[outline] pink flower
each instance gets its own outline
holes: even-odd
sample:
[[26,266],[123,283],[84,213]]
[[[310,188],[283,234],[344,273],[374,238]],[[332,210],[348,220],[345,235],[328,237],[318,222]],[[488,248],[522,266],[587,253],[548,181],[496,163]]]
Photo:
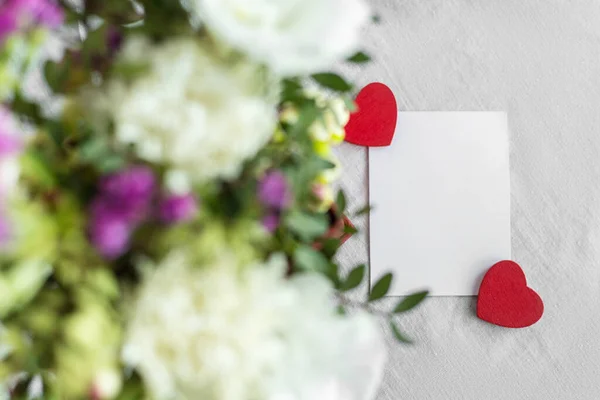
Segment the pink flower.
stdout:
[[22,141],[16,135],[6,134],[0,130],[0,157],[11,156],[17,155],[21,151],[22,147]]
[[4,0],[0,6],[0,42],[4,41],[9,35],[19,30],[26,29],[36,25],[44,26],[50,28],[55,28],[63,24],[64,16],[62,9],[52,0]]
[[6,196],[13,190],[18,178],[18,163],[16,159],[22,149],[23,144],[14,125],[11,114],[5,109],[0,106],[0,248],[8,243],[11,238],[12,232],[12,227],[9,219],[6,214],[5,205]]

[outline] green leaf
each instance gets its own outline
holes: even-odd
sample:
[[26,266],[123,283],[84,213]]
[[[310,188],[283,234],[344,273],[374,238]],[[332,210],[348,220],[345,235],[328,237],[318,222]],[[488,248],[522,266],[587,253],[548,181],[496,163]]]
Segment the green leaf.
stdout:
[[343,190],[339,190],[336,200],[337,212],[341,215],[345,212],[346,206],[346,198],[345,194]]
[[358,231],[358,229],[353,226],[349,225],[344,225],[344,229],[343,230],[344,234],[349,235],[353,235],[357,233]]
[[314,249],[310,246],[306,245],[301,245],[296,248],[293,257],[296,266],[301,270],[308,271],[323,272],[327,272],[329,268],[330,264],[326,257],[321,253]]
[[375,283],[371,290],[368,300],[370,302],[380,299],[388,293],[393,277],[392,273],[387,273]]
[[374,207],[370,205],[368,205],[358,210],[354,213],[354,216],[360,216],[365,214],[369,214],[373,209]]
[[79,151],[79,155],[83,162],[92,162],[103,159],[107,153],[109,149],[108,142],[105,137],[99,136],[94,136],[82,144]]
[[22,176],[45,189],[50,189],[56,187],[57,181],[48,162],[44,159],[42,154],[30,150],[21,156],[21,172]]
[[348,58],[348,61],[354,63],[365,63],[370,61],[371,57],[367,54],[363,52],[359,52],[352,56],[353,57]]
[[116,279],[113,274],[106,269],[100,268],[92,269],[86,273],[89,286],[91,288],[104,296],[109,299],[114,300],[118,298],[120,291],[120,289]]
[[103,174],[107,174],[119,171],[125,166],[126,160],[119,155],[115,154],[111,154],[102,159],[97,162],[96,166]]
[[336,238],[329,238],[322,241],[322,247],[321,251],[328,257],[331,258],[334,256],[341,245],[341,243],[340,239]]
[[412,340],[404,335],[395,324],[393,321],[390,321],[390,327],[394,336],[398,342],[406,344],[412,344],[413,342]]
[[356,112],[358,108],[354,100],[346,96],[342,96],[343,100],[346,107],[350,113]]
[[26,99],[24,95],[20,91],[16,92],[9,106],[11,111],[16,114],[32,123],[39,125],[45,123],[45,120],[41,106],[38,104],[30,101]]
[[298,121],[294,124],[290,132],[290,136],[295,137],[304,137],[309,138],[307,132],[309,128],[317,119],[321,113],[317,106],[313,103],[308,103],[302,107],[299,113]]
[[69,59],[65,58],[63,62],[59,63],[49,60],[44,65],[43,69],[45,80],[50,88],[57,93],[61,93],[69,77]]
[[347,278],[341,285],[340,290],[343,291],[348,291],[353,289],[359,286],[363,279],[365,275],[366,269],[366,265],[362,264],[353,269],[349,274]]
[[103,21],[102,25],[98,26],[95,30],[88,30],[87,35],[81,50],[81,55],[86,62],[86,66],[91,68],[96,69],[97,65],[93,62],[94,56],[107,54],[108,47],[107,34],[109,25]]
[[322,86],[339,92],[347,92],[352,89],[352,85],[347,82],[340,76],[336,74],[332,73],[320,73],[312,75],[313,79]]
[[[328,260],[328,264],[324,272],[325,274],[329,279],[332,283],[334,287],[339,287],[340,285],[339,266],[335,263]],[[320,254],[326,259],[328,258],[322,253],[318,253]]]
[[336,164],[335,164],[328,160],[318,157],[316,157],[314,162],[315,166],[318,170],[325,170],[332,169],[336,168]]
[[66,7],[62,7],[65,13],[65,18],[64,20],[65,24],[69,25],[73,24],[82,20],[82,14],[79,13],[75,10]]
[[283,103],[284,102],[289,101],[294,102],[298,102],[302,100],[304,96],[303,95],[303,88],[301,84],[297,80],[289,79],[285,79],[282,83],[281,99]]
[[16,264],[8,271],[3,274],[0,283],[0,287],[2,290],[2,298],[0,302],[0,318],[4,318],[10,313],[17,310],[32,300],[42,287],[52,272],[52,266],[43,260],[33,258],[31,259],[22,261]]
[[373,15],[372,18],[372,22],[376,24],[380,23],[381,21],[381,19],[379,15]]
[[285,79],[282,81],[283,89],[286,90],[302,90],[302,84],[296,79]]
[[149,63],[139,62],[135,63],[131,62],[116,62],[112,67],[112,73],[118,75],[122,79],[128,82],[130,82],[150,69]]
[[144,391],[144,387],[138,375],[134,374],[133,376],[127,377],[124,383],[121,391],[116,400],[140,400],[145,398]]
[[429,293],[428,291],[422,291],[410,295],[406,297],[401,301],[398,304],[395,308],[393,312],[396,313],[402,313],[408,311],[412,309],[418,305],[426,298]]
[[121,25],[130,24],[142,18],[142,16],[136,11],[136,7],[132,3],[134,2],[128,1],[92,0],[85,0],[86,8],[86,13],[89,15],[95,15],[114,24]]
[[328,228],[328,222],[326,216],[321,214],[314,215],[297,211],[293,211],[286,217],[285,221],[288,228],[299,236],[303,240],[307,242],[311,241],[325,234]]
[[57,147],[64,150],[67,137],[66,136],[66,131],[63,124],[57,121],[51,121],[46,124],[46,128],[45,131],[48,136]]

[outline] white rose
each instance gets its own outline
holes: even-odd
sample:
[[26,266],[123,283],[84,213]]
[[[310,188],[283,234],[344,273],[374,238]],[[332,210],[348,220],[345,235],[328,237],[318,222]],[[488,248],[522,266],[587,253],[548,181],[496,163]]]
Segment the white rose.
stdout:
[[126,43],[120,57],[122,61],[146,64],[148,69],[131,83],[117,78],[108,84],[105,96],[100,96],[96,93],[86,93],[93,109],[103,114],[107,112],[114,122],[116,140],[123,144],[133,144],[138,157],[153,163],[163,163],[176,171],[178,188],[185,187],[190,184],[215,178],[230,179],[236,178],[241,170],[243,162],[255,155],[260,148],[265,145],[274,132],[276,121],[276,110],[278,85],[273,83],[262,68],[244,61],[224,62],[210,52],[209,48],[195,38],[177,38],[155,46],[141,37],[132,37]]
[[256,60],[266,64],[274,71],[284,76],[302,75],[317,72],[328,68],[333,64],[357,51],[362,28],[370,18],[369,8],[363,0],[204,0],[191,0],[192,6],[198,17],[216,36],[233,47],[246,53]]
[[275,257],[268,264],[239,266],[233,251],[227,251],[211,264],[201,267],[190,265],[189,259],[183,253],[172,253],[144,279],[127,326],[123,356],[126,364],[137,369],[154,399],[172,399],[235,400],[244,399],[287,400],[369,400],[373,398],[381,377],[385,356],[385,346],[378,326],[370,315],[339,316],[332,301],[333,290],[327,280],[319,274],[309,274],[285,279],[286,263],[285,257]]

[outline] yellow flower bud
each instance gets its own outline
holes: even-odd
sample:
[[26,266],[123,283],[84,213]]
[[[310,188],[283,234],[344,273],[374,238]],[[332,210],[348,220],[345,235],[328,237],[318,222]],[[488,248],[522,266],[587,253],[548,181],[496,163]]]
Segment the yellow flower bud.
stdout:
[[330,182],[326,174],[322,173],[320,174],[319,174],[315,180],[315,182],[319,184],[326,185],[330,183]]
[[273,139],[272,139],[274,143],[281,143],[285,141],[285,136],[286,138],[284,131],[279,127],[277,127],[273,136]]
[[331,153],[331,148],[329,143],[324,141],[314,141],[313,144],[313,149],[316,154],[324,158],[327,158]]
[[333,132],[331,136],[331,142],[333,145],[337,145],[344,141],[346,133],[344,129],[342,128],[338,130]]

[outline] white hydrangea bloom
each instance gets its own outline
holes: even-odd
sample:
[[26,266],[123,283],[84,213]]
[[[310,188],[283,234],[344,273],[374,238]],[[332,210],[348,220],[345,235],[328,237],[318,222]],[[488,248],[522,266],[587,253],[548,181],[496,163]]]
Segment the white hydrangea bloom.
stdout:
[[310,273],[285,280],[286,259],[275,257],[268,264],[238,268],[234,255],[226,252],[209,268],[193,268],[183,254],[172,253],[145,280],[138,295],[127,330],[123,355],[126,364],[137,368],[155,399],[249,400],[361,400],[373,398],[381,376],[385,355],[384,344],[377,325],[366,313],[350,317],[337,315],[331,300],[333,292],[327,280],[320,275]]
[[[147,64],[149,69],[131,83],[116,79],[109,83],[106,96],[90,96],[97,110],[108,111],[114,120],[117,140],[124,144],[134,144],[139,157],[151,162],[165,162],[192,183],[214,178],[233,179],[239,174],[243,162],[254,155],[272,136],[276,122],[276,100],[277,85],[269,80],[264,70],[255,65],[240,61],[229,64],[223,62],[215,56],[200,42],[193,38],[177,38],[155,46],[140,37],[134,37],[126,41],[120,59],[125,62]],[[179,186],[186,185],[179,179]]]
[[275,72],[285,76],[308,74],[329,68],[333,63],[351,55],[357,50],[362,29],[371,16],[365,0],[189,0],[197,16],[214,34],[225,42],[249,55],[255,59],[266,64]]

